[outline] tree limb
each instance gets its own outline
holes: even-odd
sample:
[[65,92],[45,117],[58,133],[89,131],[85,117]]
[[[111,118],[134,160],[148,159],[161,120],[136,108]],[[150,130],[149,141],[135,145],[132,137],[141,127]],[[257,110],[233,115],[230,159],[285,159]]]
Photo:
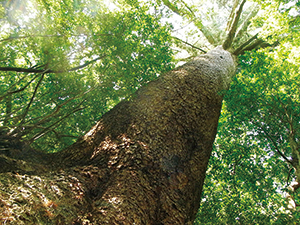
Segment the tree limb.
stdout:
[[24,124],[26,115],[27,115],[30,107],[36,95],[38,89],[41,83],[44,78],[45,74],[42,74],[42,75],[35,88],[29,103],[28,104],[22,116],[22,118],[20,124],[18,125],[18,129],[19,128]]
[[177,14],[183,16],[180,14],[182,14],[177,8],[177,7],[172,4],[169,0],[162,0],[163,3],[172,11]]
[[226,50],[230,48],[232,44],[233,40],[235,36],[238,24],[243,8],[244,4],[245,4],[246,0],[243,0],[239,8],[236,13],[233,21],[229,32],[228,33],[226,38],[223,44],[223,49]]
[[237,7],[238,7],[239,1],[240,0],[234,0],[234,1],[230,15],[228,19],[227,25],[225,31],[228,32],[229,32],[229,31],[232,26],[232,24],[234,17],[235,12]]
[[[19,89],[13,91],[9,91],[8,89],[7,93],[1,96],[0,97],[0,101],[2,100],[7,96],[20,92],[24,91],[39,75],[39,74],[37,75],[32,79],[23,87]],[[12,86],[14,86],[18,83],[17,81],[17,83]],[[24,79],[26,77],[25,75]]]
[[[68,117],[72,114],[78,111],[85,109],[87,107],[81,107],[79,108],[78,108],[69,113],[49,126],[48,127],[44,129],[29,140],[29,143],[33,143],[36,140],[40,138],[46,134],[51,131],[52,127],[56,125],[63,120]],[[79,106],[81,104],[80,102]]]
[[191,8],[187,5],[185,1],[181,0],[182,4],[189,10],[193,17],[195,17],[195,15]]
[[176,37],[171,37],[173,38],[180,41],[185,44],[191,47],[201,51],[201,52],[206,53],[208,53],[202,49],[195,46],[191,44]]
[[[48,119],[52,118],[60,111],[62,107],[71,101],[75,99],[77,99],[83,96],[96,88],[96,86],[87,91],[71,98],[66,101],[65,101],[61,104],[57,106],[55,110],[53,112],[46,116],[41,118],[42,119],[38,121],[33,124],[33,127],[30,127],[30,129],[25,129],[25,132],[22,132],[22,135],[26,135],[27,134],[33,129],[37,126],[42,124],[48,121]],[[85,99],[82,101],[83,102]]]
[[[193,19],[190,19],[194,24],[202,33],[208,41],[208,42],[214,46],[216,46],[217,42],[210,31],[204,26],[203,25],[200,19],[196,17],[192,11],[186,6],[191,12],[192,14]],[[163,0],[163,2],[170,10],[179,15],[183,17],[186,14],[181,12],[179,12],[181,11],[168,0]]]
[[285,159],[283,160],[285,160],[292,165],[292,161],[287,158],[279,149],[277,145],[277,144],[266,130],[261,126],[260,127],[263,131],[267,137],[272,143],[275,148],[276,152],[282,157]]
[[258,39],[250,45],[247,46],[241,50],[239,54],[242,54],[246,51],[250,51],[257,48],[264,43],[264,41],[260,39]]
[[44,74],[49,73],[54,73],[58,74],[59,73],[70,72],[78,70],[83,68],[93,63],[98,60],[105,58],[107,56],[105,53],[105,55],[98,57],[95,59],[87,62],[83,64],[73,68],[66,70],[59,70],[59,71],[48,69],[47,70],[41,69],[27,68],[9,67],[0,67],[0,71],[12,71],[17,72],[34,73],[40,73]]
[[233,53],[235,55],[240,55],[243,51],[244,53],[244,48],[250,44],[250,43],[256,39],[257,39],[258,33],[256,34],[244,43],[237,48]]
[[244,21],[242,23],[236,33],[234,40],[240,40],[243,35],[247,29],[251,22],[251,19],[255,16],[256,16],[259,11],[259,5],[255,5]]

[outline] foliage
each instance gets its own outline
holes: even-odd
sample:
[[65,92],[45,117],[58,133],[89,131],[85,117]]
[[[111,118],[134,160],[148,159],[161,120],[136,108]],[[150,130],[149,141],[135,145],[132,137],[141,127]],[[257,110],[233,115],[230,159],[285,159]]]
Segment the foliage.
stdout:
[[[155,1],[123,0],[115,1],[113,10],[105,1],[87,0],[69,0],[60,2],[51,0],[11,1],[2,1],[0,8],[0,67],[2,71],[0,75],[0,133],[21,139],[38,148],[48,151],[56,151],[68,145],[85,132],[99,119],[101,115],[122,99],[132,93],[139,87],[156,78],[159,74],[172,68],[172,57],[171,44],[181,51],[186,51],[189,58],[218,45],[223,45],[225,41],[229,44],[227,49],[237,56],[239,61],[238,73],[234,79],[231,88],[226,94],[213,154],[210,161],[203,198],[195,224],[291,224],[299,223],[300,213],[288,204],[285,197],[292,195],[292,203],[299,203],[300,197],[297,189],[294,193],[288,189],[300,179],[296,171],[300,171],[299,156],[299,89],[300,83],[299,72],[300,30],[299,1],[270,0],[266,1],[219,0],[205,1],[159,0]],[[172,20],[174,15],[182,17],[182,26],[189,29],[179,29],[177,37],[172,39],[170,33],[171,27],[166,21]],[[1,143],[2,151],[6,146]]]
[[[0,22],[2,27],[0,45],[0,67],[6,72],[1,72],[0,96],[1,102],[0,122],[3,130],[11,136],[33,144],[37,148],[49,151],[56,151],[68,145],[78,137],[87,131],[101,116],[115,104],[133,92],[140,86],[156,78],[159,74],[172,68],[172,56],[169,44],[170,36],[168,26],[159,25],[159,19],[147,14],[148,8],[144,6],[116,8],[115,10],[109,10],[105,2],[72,0],[61,3],[54,1],[7,1],[1,4],[2,18]],[[22,70],[28,68],[36,71],[32,74]],[[17,73],[14,68],[20,69],[21,73]]]
[[[196,221],[200,224],[291,224],[295,222],[299,223],[299,212],[287,204],[286,198],[290,193],[288,187],[297,179],[291,162],[294,156],[292,151],[290,137],[292,132],[294,140],[299,140],[300,123],[299,98],[299,88],[300,84],[299,75],[299,58],[297,54],[299,47],[292,46],[287,43],[270,52],[261,51],[248,53],[240,57],[239,72],[235,78],[231,88],[226,95],[219,126],[219,130],[215,148],[207,175],[203,201]],[[299,192],[292,193],[295,203],[299,203]],[[210,220],[206,220],[209,213]]]

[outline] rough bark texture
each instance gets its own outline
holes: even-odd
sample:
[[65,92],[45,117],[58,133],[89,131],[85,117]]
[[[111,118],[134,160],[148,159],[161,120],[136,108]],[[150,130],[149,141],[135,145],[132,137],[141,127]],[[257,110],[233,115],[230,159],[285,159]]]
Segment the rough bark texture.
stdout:
[[122,102],[109,112],[83,137],[65,151],[42,158],[41,153],[37,159],[32,152],[30,156],[10,153],[0,157],[0,161],[7,165],[0,176],[0,216],[1,222],[16,224],[134,224],[172,225],[192,224],[198,210],[206,168],[211,152],[213,142],[216,134],[222,99],[221,91],[227,88],[235,71],[234,61],[229,52],[223,50],[219,47],[170,72],[163,75],[157,80],[140,89],[131,99]]

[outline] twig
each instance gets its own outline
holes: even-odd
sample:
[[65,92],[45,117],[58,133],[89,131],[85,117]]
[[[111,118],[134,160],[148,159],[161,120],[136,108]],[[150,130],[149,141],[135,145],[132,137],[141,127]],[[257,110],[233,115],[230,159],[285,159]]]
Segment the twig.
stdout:
[[287,158],[279,149],[276,143],[266,130],[262,127],[260,127],[264,132],[267,137],[272,143],[275,148],[275,149],[279,155],[283,157],[286,161],[292,165],[292,161]]
[[[37,134],[29,140],[29,143],[31,143],[40,138],[49,132],[50,132],[50,129],[57,124],[63,120],[68,117],[72,114],[78,111],[85,109],[87,107],[83,107],[76,109],[71,112],[57,121],[52,124],[48,127],[43,130]],[[79,106],[81,104],[80,102]]]
[[191,47],[201,51],[201,52],[206,53],[208,53],[202,49],[195,46],[191,44],[176,37],[171,37],[173,38],[180,41],[185,44]]
[[38,89],[41,83],[44,78],[45,74],[42,74],[42,75],[35,88],[29,103],[28,104],[23,114],[22,119],[19,125],[18,124],[19,129],[23,124],[25,122],[25,118],[33,101],[36,95]]

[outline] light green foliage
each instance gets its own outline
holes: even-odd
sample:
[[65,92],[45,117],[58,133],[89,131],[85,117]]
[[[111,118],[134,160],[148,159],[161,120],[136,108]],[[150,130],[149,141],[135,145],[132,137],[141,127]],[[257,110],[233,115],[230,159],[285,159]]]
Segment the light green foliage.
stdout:
[[70,0],[71,1],[6,1],[1,4],[2,20],[0,21],[2,29],[0,35],[0,67],[7,68],[29,68],[43,71],[39,73],[19,73],[12,71],[0,72],[0,123],[3,129],[11,135],[33,144],[37,148],[49,151],[56,151],[70,144],[89,129],[100,118],[102,114],[142,85],[156,78],[159,74],[172,68],[171,59],[169,27],[160,25],[159,19],[147,14],[148,8],[144,6],[133,7],[126,5],[109,9],[107,2]]
[[[290,140],[291,131],[293,131],[294,139],[299,141],[300,127],[300,109],[299,88],[300,84],[298,47],[287,42],[272,51],[266,51],[250,52],[240,57],[239,71],[226,95],[219,126],[219,130],[209,168],[201,207],[195,224],[291,224],[298,223],[299,212],[287,208],[286,199],[289,185],[297,178],[291,164],[286,161],[293,158]],[[295,202],[299,202],[299,190],[292,194]]]

